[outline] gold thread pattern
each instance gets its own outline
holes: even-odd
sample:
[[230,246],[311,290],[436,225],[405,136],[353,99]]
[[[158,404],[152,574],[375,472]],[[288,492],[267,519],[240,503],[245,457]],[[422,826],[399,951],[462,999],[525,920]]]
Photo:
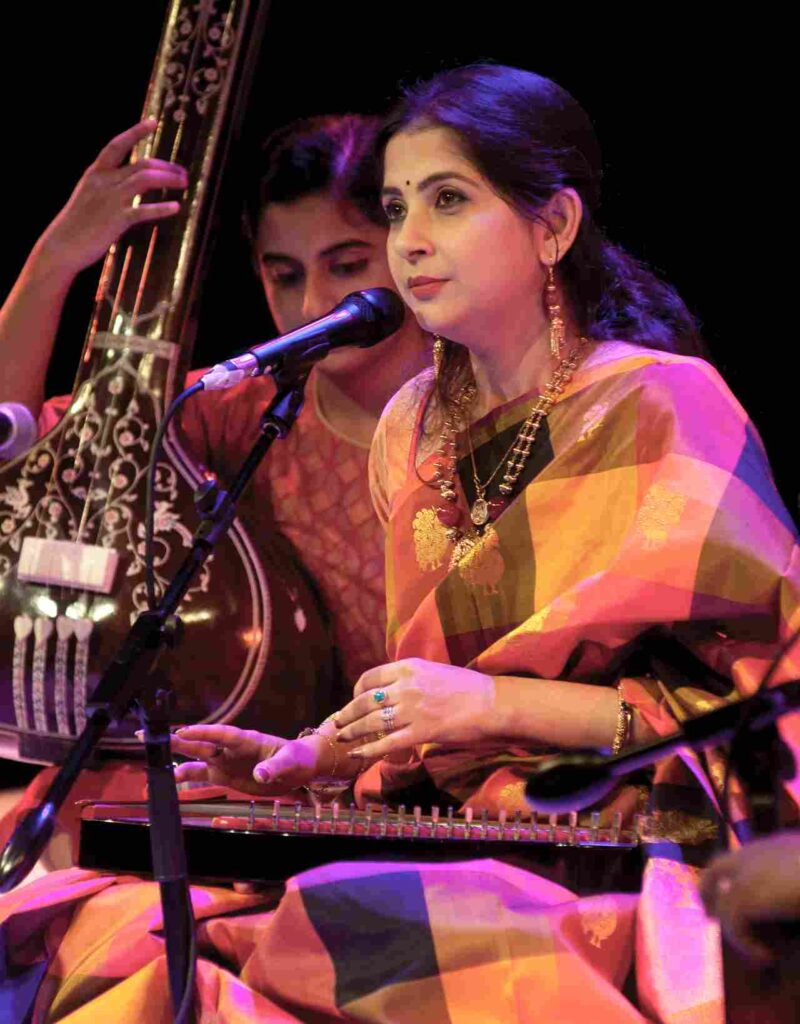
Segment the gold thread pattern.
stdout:
[[717,839],[718,827],[713,821],[676,810],[654,811],[650,814],[642,817],[640,828],[640,834],[642,842],[667,842],[686,845],[698,845]]
[[610,896],[602,896],[578,902],[581,927],[590,944],[597,948],[601,948],[603,943],[614,934],[617,928],[619,918],[614,898]]
[[470,533],[457,542],[451,558],[451,567],[457,565],[461,579],[469,586],[482,589],[486,595],[498,593],[498,585],[505,573],[505,562],[499,548],[499,539],[493,527],[488,526],[482,535]]
[[684,495],[657,482],[650,488],[644,498],[642,506],[637,516],[636,524],[647,548],[656,549],[664,545],[673,527],[681,520],[687,500]]
[[603,424],[608,407],[608,403],[595,403],[584,414],[582,423],[583,423],[581,432],[577,439],[578,443],[584,442],[590,439],[593,435]]
[[424,572],[432,571],[443,565],[449,548],[449,544],[446,528],[440,521],[434,508],[424,508],[417,512],[412,523],[415,553],[416,558],[419,569]]

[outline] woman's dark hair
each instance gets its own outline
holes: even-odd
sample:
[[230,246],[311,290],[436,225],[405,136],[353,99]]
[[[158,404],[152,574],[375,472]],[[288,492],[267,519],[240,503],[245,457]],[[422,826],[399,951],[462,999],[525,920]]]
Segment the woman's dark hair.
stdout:
[[315,193],[326,193],[336,200],[354,205],[369,221],[386,227],[386,219],[381,207],[375,181],[375,143],[380,123],[378,118],[352,114],[319,116],[297,120],[275,131],[266,138],[260,149],[260,166],[251,195],[246,199],[245,226],[251,240],[256,238],[260,214],[267,203],[288,203]]
[[[674,289],[604,236],[595,218],[600,201],[601,157],[599,145],[587,114],[568,92],[549,79],[524,70],[499,65],[477,64],[443,72],[407,90],[403,99],[384,123],[377,146],[380,155],[394,134],[429,127],[445,127],[457,134],[466,154],[499,195],[524,217],[540,220],[542,208],[555,193],[567,187],[575,189],[583,202],[584,214],[575,242],[559,263],[556,274],[579,332],[594,340],[625,340],[663,350],[695,355],[705,354],[695,321]],[[447,341],[438,392],[443,401],[453,397],[471,371],[465,348]]]

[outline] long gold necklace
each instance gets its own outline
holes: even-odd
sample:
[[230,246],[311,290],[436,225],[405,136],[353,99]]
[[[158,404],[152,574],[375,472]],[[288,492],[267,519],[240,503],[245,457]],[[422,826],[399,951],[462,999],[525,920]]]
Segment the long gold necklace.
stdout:
[[[588,340],[581,337],[573,350],[559,364],[509,447],[488,478],[482,483],[478,476],[470,429],[466,427],[476,497],[470,508],[470,518],[474,528],[466,533],[460,529],[461,511],[456,507],[457,495],[455,488],[458,454],[456,441],[458,425],[475,396],[475,384],[465,385],[456,401],[445,413],[444,428],[440,435],[441,444],[437,451],[441,458],[435,465],[435,482],[446,505],[435,510],[438,518],[447,529],[447,536],[456,545],[450,565],[459,562],[475,548],[487,523],[496,519],[506,506],[530,455],[532,447],[542,423],[569,383],[583,355]],[[503,497],[487,498],[488,489],[504,464],[506,470],[498,489]]]

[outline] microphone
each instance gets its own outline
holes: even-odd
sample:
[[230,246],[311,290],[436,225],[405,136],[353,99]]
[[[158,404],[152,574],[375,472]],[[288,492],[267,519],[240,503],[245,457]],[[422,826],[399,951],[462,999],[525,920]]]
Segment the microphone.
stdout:
[[[769,731],[779,716],[800,709],[800,680],[791,680],[767,689],[760,689],[750,697],[735,701],[684,721],[676,732],[659,740],[633,747],[616,755],[605,756],[592,751],[580,751],[555,755],[544,760],[533,770],[526,784],[526,798],[533,809],[552,812],[573,811],[595,803],[611,791],[619,778],[652,764],[657,760],[687,747],[698,751],[746,736],[754,749],[761,736],[766,736],[769,743],[773,742]],[[796,767],[790,751],[776,735],[774,743],[782,778],[793,778]],[[741,776],[747,767],[739,763],[737,770]]]
[[205,390],[227,389],[239,383],[247,377],[254,377],[280,367],[285,360],[291,359],[316,361],[323,358],[333,349],[349,345],[365,348],[378,343],[399,329],[404,319],[405,307],[397,294],[388,288],[374,288],[352,293],[347,296],[328,314],[278,338],[255,346],[245,353],[215,365],[201,377],[199,382]]
[[38,435],[37,421],[26,406],[20,403],[2,402],[0,406],[0,459],[11,459],[28,450],[37,439]]
[[592,752],[575,752],[547,758],[534,768],[526,784],[525,794],[528,802],[535,810],[560,813],[572,811],[595,803],[613,789],[616,779],[611,758]]

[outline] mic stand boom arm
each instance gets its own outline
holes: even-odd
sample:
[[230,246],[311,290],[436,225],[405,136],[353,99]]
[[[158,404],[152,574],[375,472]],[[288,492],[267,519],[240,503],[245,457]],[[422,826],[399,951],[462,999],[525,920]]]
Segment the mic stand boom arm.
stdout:
[[773,799],[781,778],[791,777],[794,767],[790,752],[780,744],[775,722],[781,715],[800,708],[800,681],[794,680],[759,692],[749,698],[731,703],[683,722],[680,730],[672,736],[611,756],[582,752],[557,755],[542,762],[530,776],[526,788],[526,798],[535,809],[549,811],[569,811],[594,803],[611,791],[618,778],[649,765],[687,746],[699,751],[707,747],[730,742],[732,763],[752,803],[754,822],[757,831],[769,831]]

